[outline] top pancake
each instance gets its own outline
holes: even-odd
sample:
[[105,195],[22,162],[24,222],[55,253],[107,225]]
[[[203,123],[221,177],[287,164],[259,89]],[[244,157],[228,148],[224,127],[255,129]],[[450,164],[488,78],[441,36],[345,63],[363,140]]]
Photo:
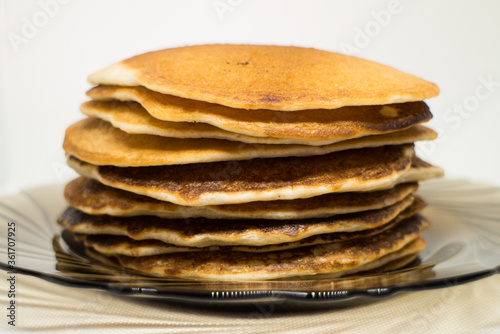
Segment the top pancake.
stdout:
[[219,104],[234,108],[254,109],[297,110],[320,108],[333,109],[345,106],[374,105],[415,101],[419,101],[436,96],[439,92],[436,85],[411,75],[399,71],[387,66],[350,56],[308,48],[276,46],[242,45],[200,45],[163,50],[143,54],[112,65],[89,76],[89,81],[94,84],[101,84],[131,86],[143,86],[160,93]]

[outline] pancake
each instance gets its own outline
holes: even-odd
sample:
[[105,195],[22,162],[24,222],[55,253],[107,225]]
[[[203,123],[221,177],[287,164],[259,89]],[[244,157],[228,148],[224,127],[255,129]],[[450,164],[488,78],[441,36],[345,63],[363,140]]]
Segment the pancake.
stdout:
[[245,220],[233,219],[217,220],[201,218],[183,219],[164,219],[153,216],[118,217],[102,215],[98,216],[86,214],[73,208],[67,208],[59,219],[59,223],[72,232],[83,234],[106,234],[127,236],[135,240],[141,240],[152,239],[179,246],[200,247],[234,245],[260,246],[298,241],[314,235],[331,233],[359,231],[378,227],[386,224],[393,220],[413,203],[414,199],[412,195],[386,208],[321,218],[289,220]]
[[63,147],[66,152],[84,161],[97,165],[111,165],[123,167],[136,167],[198,163],[235,160],[245,160],[257,158],[321,155],[356,148],[373,147],[411,143],[416,140],[434,137],[432,131],[408,130],[403,133],[398,132],[390,134],[365,137],[323,146],[287,145],[246,144],[238,142],[214,139],[183,139],[146,135],[131,135],[113,127],[109,123],[93,118],[89,118],[79,121],[67,129]]
[[332,109],[344,106],[375,105],[413,101],[419,101],[436,96],[440,93],[437,86],[424,80],[383,65],[355,57],[308,48],[276,46],[248,45],[198,45],[151,52],[128,59],[105,68],[89,76],[88,80],[93,84],[100,84],[130,86],[143,86],[158,92],[186,98],[224,105],[233,108],[256,109],[291,110],[314,109],[318,108]]
[[301,143],[319,141],[321,145],[373,134],[381,134],[404,129],[431,119],[432,115],[424,102],[416,102],[376,106],[356,106],[340,108],[334,111],[323,109],[319,109],[293,112],[269,110],[255,110],[250,112],[197,101],[179,98],[150,91],[142,87],[135,87],[97,86],[86,93],[93,99],[105,101],[90,101],[82,104],[80,108],[84,114],[98,114],[115,109],[119,112],[135,108],[132,103],[122,104],[116,100],[139,102],[152,117],[159,120],[174,122],[194,122],[205,123],[230,132],[256,137],[267,137],[278,138],[288,143]]
[[[410,246],[406,246],[403,251],[409,254],[400,256],[402,257],[397,257],[396,260],[391,261],[386,263],[384,259],[378,260],[385,263],[385,264],[370,270],[366,270],[359,272],[355,273],[355,275],[365,277],[369,277],[373,279],[377,279],[381,280],[386,279],[390,277],[390,275],[377,275],[382,273],[386,274],[390,272],[398,269],[402,269],[409,265],[418,259],[418,251],[414,252],[409,251]],[[411,248],[416,247],[412,245]]]
[[[246,290],[271,289],[282,289],[302,291],[306,288],[315,291],[338,290],[350,290],[362,287],[367,289],[371,288],[419,281],[425,275],[433,277],[432,267],[417,271],[409,271],[403,269],[418,258],[418,252],[426,243],[422,240],[417,239],[399,251],[386,255],[396,260],[390,260],[383,257],[369,264],[372,269],[364,269],[358,267],[358,271],[353,270],[351,274],[345,273],[341,279],[330,279],[329,274],[323,275],[306,276],[303,281],[300,276],[270,281],[249,282],[238,282],[238,287]],[[160,278],[144,276],[138,276],[136,271],[130,271],[126,270],[118,264],[118,260],[114,257],[106,256],[97,252],[90,248],[85,248],[86,255],[91,259],[106,265],[104,266],[97,265],[93,267],[93,271],[104,273],[118,281],[123,281],[132,279],[137,282],[152,284],[158,283],[162,285],[165,278]],[[202,282],[214,290],[220,290],[221,286],[228,283],[215,281],[206,281]],[[76,267],[71,271],[64,271],[65,264],[59,263],[55,266],[71,276],[77,278],[74,274]],[[379,275],[379,274],[397,270],[387,275]],[[337,272],[333,277],[339,277]],[[180,279],[185,283],[185,279]]]
[[412,162],[410,170],[399,179],[398,182],[403,183],[411,182],[422,181],[443,176],[444,172],[441,168],[432,165],[415,156],[414,155]]
[[[366,120],[368,113],[357,115],[347,114],[345,119],[341,119],[336,116],[329,122],[324,121],[328,117],[319,117],[325,110],[312,110],[310,115],[293,116],[295,121],[291,121],[291,111],[276,121],[271,121],[271,117],[277,118],[275,110],[268,117],[268,122],[256,119],[247,120],[239,116],[236,111],[230,110],[237,122],[241,122],[242,132],[249,132],[248,129],[255,128],[257,124],[268,132],[278,135],[283,134],[283,126],[287,126],[286,137],[277,138],[271,137],[256,137],[228,131],[208,124],[189,122],[193,120],[193,111],[181,113],[174,113],[175,120],[186,116],[186,122],[168,121],[162,121],[150,115],[140,104],[132,102],[122,102],[114,101],[90,101],[83,104],[80,110],[87,116],[101,119],[110,122],[113,126],[131,134],[146,134],[177,138],[211,138],[258,144],[297,144],[317,146],[326,145],[345,140],[345,137],[358,137],[375,131],[374,125]],[[380,114],[380,107],[376,107],[375,113],[380,117],[379,124],[384,121],[392,123],[384,132],[380,126],[377,132],[383,132],[382,136],[387,137],[397,133],[404,138],[414,136],[413,141],[435,139],[437,135],[433,130],[417,125],[406,128],[410,125],[417,122],[406,119],[399,119],[401,126],[404,120],[404,130],[399,130],[387,115]],[[318,138],[319,128],[323,129],[321,137],[331,135],[335,137],[324,139]],[[214,120],[220,122],[225,118],[213,113]],[[303,132],[307,125],[309,131]],[[314,122],[314,118],[323,120]],[[198,114],[208,111],[203,109]],[[396,132],[387,132],[396,129]],[[280,130],[277,134],[275,130]],[[386,110],[390,107],[386,106]],[[364,134],[361,130],[365,130]]]
[[[303,282],[305,280],[316,281],[318,280],[324,282],[327,280],[331,280],[342,276],[347,278],[347,280],[334,280],[337,284],[335,285],[346,286],[351,285],[354,290],[358,287],[355,283],[349,281],[348,277],[362,277],[364,281],[367,277],[371,281],[378,281],[389,280],[394,281],[394,278],[389,275],[379,275],[383,273],[387,274],[388,271],[399,269],[407,265],[418,257],[418,253],[424,249],[426,245],[424,238],[417,238],[415,241],[411,242],[398,251],[387,254],[368,264],[338,272],[334,272],[331,274],[321,274],[312,276],[308,275],[300,276],[295,276],[288,278],[282,280],[285,281],[290,281],[290,280]],[[416,274],[410,273],[409,276],[413,276]],[[377,287],[381,285],[373,285]],[[405,281],[401,278],[399,279],[403,281]]]
[[[284,200],[313,197],[329,193],[378,190],[392,188],[410,168],[413,155],[413,145],[400,145],[342,151],[319,156],[258,159],[241,161],[148,167],[123,168],[111,166],[98,166],[90,164],[70,156],[67,164],[83,176],[95,179],[109,186],[185,206],[199,206],[242,203],[260,201]],[[417,180],[405,180],[405,182],[412,182]]]
[[[139,271],[144,274],[153,276],[195,279],[238,280],[266,280],[299,276],[322,275],[326,274],[340,276],[355,272],[373,269],[407,255],[416,253],[425,247],[425,242],[419,238],[421,226],[421,220],[408,220],[373,237],[353,240],[344,242],[310,246],[291,250],[261,253],[216,251],[208,252],[195,252],[179,253],[140,257],[117,256],[122,266]],[[411,247],[404,252],[405,246],[410,246],[413,242],[417,242],[418,246]],[[393,253],[394,257],[385,257]],[[376,261],[382,259],[386,261]]]
[[[398,215],[398,216],[388,223],[374,228],[351,232],[341,232],[315,235],[297,241],[284,243],[260,246],[243,246],[239,245],[229,246],[210,246],[201,248],[175,245],[152,239],[135,240],[129,237],[120,235],[100,234],[80,234],[76,237],[81,241],[84,241],[85,246],[93,248],[99,252],[109,256],[113,255],[144,256],[182,252],[207,251],[223,251],[260,252],[280,251],[314,245],[325,244],[335,242],[342,242],[359,238],[365,238],[374,236],[392,227],[396,224],[405,219],[410,218],[425,207],[425,203],[417,198],[413,204]],[[424,219],[424,226],[429,225]]]
[[247,143],[268,144],[290,144],[280,138],[262,137],[256,137],[244,135],[227,131],[208,124],[199,123],[177,122],[162,121],[151,116],[140,104],[133,102],[125,102],[92,101],[82,104],[81,111],[87,116],[101,119],[111,123],[115,127],[130,134],[146,134],[177,138],[208,138],[229,140]]
[[326,217],[341,214],[378,209],[394,204],[417,190],[418,186],[416,183],[408,183],[397,185],[393,188],[381,191],[354,193],[350,192],[346,193],[329,194],[305,199],[245,203],[241,204],[196,207],[182,206],[106,186],[92,179],[81,177],[68,183],[65,188],[64,196],[68,205],[88,214],[120,216],[154,215],[159,217],[173,219],[203,217],[213,219],[226,219],[230,218],[249,219],[300,219]]

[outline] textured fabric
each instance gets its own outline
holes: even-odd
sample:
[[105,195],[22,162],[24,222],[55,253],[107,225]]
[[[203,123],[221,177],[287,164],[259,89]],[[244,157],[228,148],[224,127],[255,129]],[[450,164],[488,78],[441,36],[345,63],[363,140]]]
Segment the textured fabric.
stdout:
[[[5,315],[1,317],[0,333],[20,333],[25,332],[48,333],[202,333],[329,333],[337,332],[350,333],[465,333],[469,332],[500,333],[500,274],[482,280],[454,287],[401,294],[372,303],[351,307],[312,311],[276,312],[271,304],[243,311],[231,311],[212,308],[180,305],[164,302],[127,297],[118,297],[103,291],[65,287],[36,278],[17,274],[16,327],[8,326]],[[1,280],[0,306],[4,311],[9,301],[5,292],[6,273],[2,271]]]

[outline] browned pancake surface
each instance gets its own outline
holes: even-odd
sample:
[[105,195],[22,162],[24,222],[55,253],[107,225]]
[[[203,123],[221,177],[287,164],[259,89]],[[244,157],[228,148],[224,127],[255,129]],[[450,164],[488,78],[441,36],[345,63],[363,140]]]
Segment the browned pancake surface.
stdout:
[[344,193],[330,194],[303,199],[280,201],[254,202],[230,205],[224,205],[200,207],[186,207],[106,186],[92,179],[81,177],[70,182],[66,185],[64,195],[67,202],[70,206],[89,214],[107,214],[115,216],[151,215],[167,218],[189,218],[202,217],[214,219],[236,218],[243,219],[255,218],[262,219],[283,219],[324,217],[339,214],[383,208],[403,199],[417,189],[417,183],[400,184],[393,188],[381,191],[354,193]]
[[233,141],[205,138],[172,138],[153,135],[135,134],[130,134],[113,127],[110,123],[94,118],[88,118],[75,123],[68,128],[64,139],[63,148],[67,153],[87,162],[97,165],[110,165],[124,167],[137,167],[199,163],[222,161],[245,160],[256,158],[265,158],[322,155],[345,150],[412,143],[416,140],[424,139],[431,139],[433,135],[432,131],[420,131],[419,127],[387,134],[371,136],[347,140],[323,146],[248,144]]
[[243,246],[239,245],[231,246],[211,246],[202,248],[196,247],[180,246],[166,243],[162,241],[152,239],[136,240],[126,236],[103,234],[79,234],[78,237],[82,239],[87,247],[91,247],[103,254],[110,255],[144,256],[182,252],[207,251],[214,251],[218,250],[225,251],[258,252],[260,253],[281,250],[293,249],[307,246],[323,244],[335,242],[342,242],[353,239],[371,237],[391,228],[396,224],[403,220],[412,216],[421,210],[425,205],[422,201],[417,199],[413,204],[388,223],[377,227],[353,232],[339,232],[316,235],[292,242],[261,246]]
[[[363,266],[403,249],[419,238],[422,222],[420,218],[406,220],[392,228],[371,238],[357,239],[340,243],[334,243],[300,248],[292,250],[263,253],[235,252],[220,251],[208,252],[179,253],[141,257],[118,256],[120,263],[125,267],[137,270],[148,275],[173,277],[230,280],[243,279],[253,280],[283,278],[287,277],[337,273],[341,275],[360,268],[366,270],[372,268],[363,268]],[[421,240],[416,252],[423,249],[426,244]]]
[[[342,108],[342,111],[330,116],[326,110],[314,110],[300,113],[290,112],[282,112],[270,111],[257,113],[251,118],[231,108],[225,113],[209,111],[214,108],[200,108],[196,112],[191,109],[180,110],[161,108],[142,96],[141,101],[150,108],[151,114],[139,104],[134,102],[104,101],[90,101],[82,104],[81,110],[85,115],[106,120],[127,133],[138,134],[148,134],[178,138],[210,138],[223,139],[248,143],[277,144],[298,144],[319,146],[368,135],[385,135],[400,131],[400,136],[394,136],[394,139],[410,137],[408,130],[413,129],[411,135],[417,137],[411,141],[435,139],[436,133],[427,128],[411,125],[428,120],[430,113],[421,103],[384,106]],[[88,93],[96,98],[108,98],[105,93],[113,90],[95,87]],[[108,95],[125,99],[124,93],[118,94],[120,90],[132,90],[133,88],[117,87],[115,94]],[[137,92],[135,100],[140,100]]]
[[60,218],[59,223],[75,233],[90,234],[103,234],[124,235],[134,239],[156,239],[164,242],[182,246],[203,247],[214,245],[240,245],[257,246],[297,241],[313,235],[340,232],[350,232],[374,228],[386,224],[397,217],[400,213],[410,206],[413,201],[412,195],[386,208],[323,218],[292,220],[248,220],[230,219],[220,220],[200,218],[186,219],[164,219],[152,216],[118,217],[103,215],[89,215],[72,208],[66,209]]
[[348,105],[370,105],[423,100],[435,96],[439,93],[437,86],[424,80],[383,65],[358,58],[309,48],[253,45],[198,45],[151,52],[134,57],[113,65],[89,76],[89,82],[96,84],[112,84],[130,86],[144,86],[161,93],[225,105],[233,108],[291,110],[322,108],[332,109]]
[[107,185],[182,205],[202,206],[207,205],[232,204],[259,201],[306,198],[334,192],[365,191],[388,188],[392,187],[401,176],[410,169],[412,158],[414,154],[412,144],[343,151],[319,156],[259,159],[232,162],[217,162],[213,163],[148,167],[121,168],[110,166],[93,166],[70,156],[68,160],[69,165],[82,175],[96,179]]
[[[369,135],[386,133],[404,129],[431,119],[432,115],[424,102],[412,102],[396,104],[371,106],[355,106],[345,107],[334,110],[319,109],[293,112],[269,110],[257,110],[250,112],[161,94],[139,87],[97,86],[86,92],[91,98],[104,101],[90,101],[81,105],[82,112],[94,116],[105,113],[109,114],[114,110],[121,112],[121,118],[126,117],[125,113],[137,115],[138,108],[135,104],[117,102],[117,100],[139,102],[152,117],[159,120],[174,122],[195,122],[206,123],[227,131],[250,136],[280,138],[284,140],[323,141],[329,140],[332,142]],[[154,124],[158,127],[158,122],[148,121]],[[133,121],[129,115],[128,122]]]

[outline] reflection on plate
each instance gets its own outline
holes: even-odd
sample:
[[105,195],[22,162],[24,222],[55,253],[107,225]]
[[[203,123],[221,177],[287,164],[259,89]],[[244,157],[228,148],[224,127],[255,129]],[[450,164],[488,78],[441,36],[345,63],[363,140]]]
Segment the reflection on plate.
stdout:
[[15,226],[16,272],[36,276],[56,283],[80,287],[100,288],[114,293],[140,297],[161,298],[166,300],[227,305],[265,303],[292,303],[299,306],[308,306],[312,304],[333,305],[348,305],[391,295],[401,291],[412,291],[431,288],[444,288],[481,278],[500,272],[500,189],[494,187],[461,180],[441,180],[422,183],[419,192],[430,205],[422,213],[433,225],[423,233],[428,246],[420,255],[419,259],[403,269],[395,270],[381,274],[372,272],[343,278],[314,280],[284,280],[253,282],[228,282],[163,279],[142,276],[109,263],[101,263],[87,256],[82,246],[74,240],[70,232],[62,233],[55,220],[65,207],[62,193],[64,184],[29,189],[16,195],[0,197],[0,216],[4,223],[0,235],[0,268],[8,270],[8,225]]

